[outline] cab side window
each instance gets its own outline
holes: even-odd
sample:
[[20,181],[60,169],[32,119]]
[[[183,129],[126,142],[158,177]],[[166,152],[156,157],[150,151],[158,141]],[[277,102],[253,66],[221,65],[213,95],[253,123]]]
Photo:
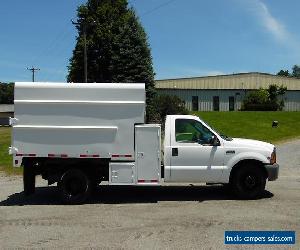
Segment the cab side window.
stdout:
[[201,123],[197,121],[190,119],[176,119],[175,124],[175,132],[176,142],[187,143],[198,143],[203,145],[207,145],[211,144],[211,140],[213,135],[213,133],[209,130]]

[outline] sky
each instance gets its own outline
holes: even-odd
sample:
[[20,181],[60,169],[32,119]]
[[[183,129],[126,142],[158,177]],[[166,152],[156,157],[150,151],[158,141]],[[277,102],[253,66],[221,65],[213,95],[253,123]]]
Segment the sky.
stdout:
[[[300,5],[300,0],[289,0],[283,1],[271,0],[129,0],[129,5],[135,9],[148,36],[148,41],[151,49],[156,80],[157,79],[203,76],[210,75],[229,74],[243,72],[262,72],[275,74],[281,69],[291,70],[292,66],[300,63],[300,17],[299,13]],[[76,19],[76,9],[80,4],[84,4],[86,0],[53,0],[49,1],[33,0],[1,0],[0,14],[0,82],[31,81],[32,74],[27,68],[35,67],[40,69],[36,74],[36,81],[65,82],[67,74],[67,67],[75,45],[77,33],[70,19]]]

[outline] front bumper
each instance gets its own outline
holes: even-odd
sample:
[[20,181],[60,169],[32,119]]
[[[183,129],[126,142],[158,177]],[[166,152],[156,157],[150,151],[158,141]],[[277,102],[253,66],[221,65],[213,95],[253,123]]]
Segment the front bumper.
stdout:
[[277,179],[279,174],[279,164],[275,163],[276,164],[269,165],[265,165],[266,171],[267,169],[268,177],[268,181],[273,181]]

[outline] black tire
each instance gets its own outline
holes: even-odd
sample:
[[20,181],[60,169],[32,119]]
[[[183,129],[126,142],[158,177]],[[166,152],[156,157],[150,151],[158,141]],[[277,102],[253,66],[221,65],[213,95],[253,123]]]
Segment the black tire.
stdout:
[[242,199],[252,199],[259,198],[262,194],[265,189],[266,182],[266,178],[264,174],[263,169],[260,167],[248,165],[245,165],[236,170],[236,171],[232,179],[232,186],[233,190],[238,197]]
[[92,189],[92,183],[87,175],[82,171],[78,169],[70,169],[63,174],[58,184],[61,199],[64,204],[81,204],[85,202],[89,197],[91,193]]
[[34,165],[29,162],[25,162],[23,168],[23,181],[24,193],[27,197],[28,196],[35,193],[35,170]]

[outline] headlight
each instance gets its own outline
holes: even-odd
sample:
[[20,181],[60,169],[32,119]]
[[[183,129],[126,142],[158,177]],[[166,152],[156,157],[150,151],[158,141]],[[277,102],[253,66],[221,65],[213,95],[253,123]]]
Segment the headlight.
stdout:
[[272,164],[276,163],[276,148],[274,148],[273,152],[272,152],[270,160],[270,164]]

